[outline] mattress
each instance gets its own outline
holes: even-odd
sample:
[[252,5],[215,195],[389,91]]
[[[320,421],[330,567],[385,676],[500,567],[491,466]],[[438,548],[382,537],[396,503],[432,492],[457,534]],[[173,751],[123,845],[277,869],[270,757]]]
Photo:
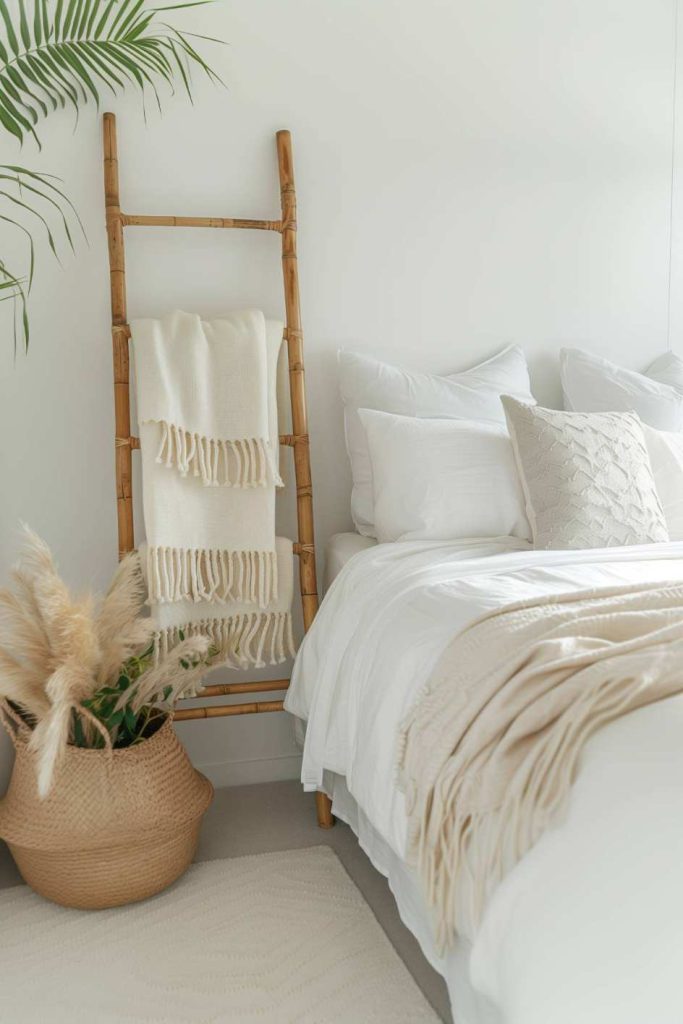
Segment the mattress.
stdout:
[[[400,722],[420,692],[441,652],[456,633],[484,613],[521,599],[613,585],[683,580],[683,543],[565,552],[532,551],[526,543],[508,538],[455,544],[431,543],[377,544],[350,559],[336,577],[297,658],[285,707],[308,722],[301,780],[309,790],[324,786],[332,794],[340,816],[352,824],[377,867],[389,877],[406,924],[413,930],[430,960],[445,976],[459,1024],[682,1024],[683,1000],[679,979],[683,950],[683,744],[683,697],[671,698],[627,715],[599,731],[586,745],[565,820],[549,831],[509,874],[491,900],[471,950],[460,947],[440,961],[430,940],[429,911],[404,856],[407,822],[404,798],[396,784],[396,738]],[[331,783],[330,773],[344,781]]]
[[323,585],[325,594],[334,580],[349,560],[355,555],[376,545],[377,541],[373,538],[363,536],[354,532],[335,533],[330,539],[325,550],[325,567]]

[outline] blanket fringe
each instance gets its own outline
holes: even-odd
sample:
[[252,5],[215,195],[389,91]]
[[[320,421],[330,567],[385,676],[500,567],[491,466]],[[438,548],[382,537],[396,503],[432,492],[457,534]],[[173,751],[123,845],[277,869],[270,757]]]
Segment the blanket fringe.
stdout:
[[155,656],[157,661],[162,660],[177,645],[189,637],[199,635],[208,637],[215,652],[211,657],[211,667],[227,667],[236,669],[257,668],[280,664],[295,655],[290,612],[272,612],[268,613],[250,613],[221,618],[206,618],[180,626],[164,628],[156,633]]
[[160,421],[161,435],[156,462],[170,468],[176,468],[182,477],[190,475],[200,478],[203,486],[221,486],[241,488],[266,487],[271,483],[282,488],[283,482],[277,470],[270,441],[264,438],[251,438],[235,440],[216,439],[190,432],[168,421]]
[[148,603],[166,603],[187,600],[195,601],[233,602],[253,604],[263,609],[278,598],[278,576],[277,555],[275,551],[228,551],[221,549],[188,549],[158,546],[147,548]]

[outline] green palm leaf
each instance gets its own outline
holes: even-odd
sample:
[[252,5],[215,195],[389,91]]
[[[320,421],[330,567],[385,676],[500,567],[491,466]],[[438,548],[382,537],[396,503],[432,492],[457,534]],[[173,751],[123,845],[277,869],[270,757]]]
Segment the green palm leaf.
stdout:
[[204,0],[156,8],[149,8],[145,0],[58,0],[52,9],[46,0],[28,0],[30,11],[25,0],[17,0],[18,12],[12,17],[7,0],[0,0],[0,123],[22,143],[28,135],[38,140],[36,126],[48,113],[70,100],[76,107],[91,100],[99,106],[102,88],[117,94],[129,85],[156,95],[159,81],[172,87],[174,75],[178,72],[189,95],[192,67],[196,67],[217,83],[220,79],[190,42],[190,35],[156,19],[158,14],[213,2]]
[[16,352],[18,338],[20,334],[28,347],[29,337],[29,323],[28,319],[26,291],[24,287],[25,281],[10,271],[4,263],[0,260],[0,302],[11,300],[13,304],[13,331],[15,354]]
[[[99,107],[102,91],[116,95],[131,87],[140,92],[144,100],[151,93],[161,110],[160,86],[172,92],[177,77],[191,101],[193,67],[215,82],[221,81],[190,41],[190,36],[158,18],[187,7],[201,6],[214,0],[198,0],[151,8],[146,0],[0,0],[0,130],[14,136],[21,145],[29,136],[40,146],[37,127],[51,112],[71,106],[77,119],[80,107],[91,102]],[[33,279],[35,255],[32,227],[39,227],[56,259],[64,241],[73,249],[73,226],[78,220],[75,209],[52,177],[14,165],[0,166],[0,223],[22,233],[28,240],[27,273],[14,274],[0,258],[0,301],[14,301],[14,338],[21,336],[27,349],[29,339],[27,301]]]
[[10,271],[4,262],[0,259],[0,302],[12,299],[14,303],[13,332],[15,352],[19,335],[27,349],[29,341],[28,310],[28,297],[33,282],[35,261],[35,247],[32,231],[33,226],[40,227],[54,256],[59,260],[59,244],[63,238],[73,251],[73,228],[76,223],[83,229],[74,207],[51,176],[32,171],[17,165],[0,165],[0,221],[21,233],[26,239],[28,251],[28,272],[23,276]]

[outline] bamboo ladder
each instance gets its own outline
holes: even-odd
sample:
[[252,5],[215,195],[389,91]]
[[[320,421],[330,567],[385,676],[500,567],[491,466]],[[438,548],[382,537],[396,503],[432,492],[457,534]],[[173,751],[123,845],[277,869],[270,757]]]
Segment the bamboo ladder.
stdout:
[[[276,138],[281,198],[281,219],[276,221],[225,218],[136,215],[123,213],[120,206],[116,118],[111,112],[103,115],[104,153],[104,185],[110,271],[115,414],[115,457],[119,553],[120,558],[134,548],[132,477],[132,452],[139,448],[139,438],[132,436],[130,422],[129,327],[127,321],[124,233],[125,227],[186,227],[261,230],[280,234],[286,318],[284,334],[287,344],[293,434],[280,436],[280,444],[293,449],[297,500],[298,542],[293,547],[298,558],[304,629],[308,630],[318,609],[311,478],[304,377],[303,348],[298,275],[296,205],[291,138],[289,131],[277,131]],[[180,709],[174,714],[177,721],[279,711],[283,709],[283,699],[278,699]],[[282,691],[289,686],[289,678],[205,686],[200,696],[209,697]],[[318,825],[328,829],[334,822],[328,797],[320,791],[316,795]]]

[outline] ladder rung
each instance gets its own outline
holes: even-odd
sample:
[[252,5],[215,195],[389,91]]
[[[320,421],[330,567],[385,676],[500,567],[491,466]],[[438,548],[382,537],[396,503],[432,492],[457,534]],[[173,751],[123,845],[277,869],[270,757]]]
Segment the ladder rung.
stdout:
[[122,226],[143,226],[156,227],[160,226],[179,227],[225,228],[234,229],[250,229],[281,232],[283,227],[281,220],[275,221],[230,218],[159,216],[153,215],[133,215],[121,213],[120,218]]
[[219,705],[196,708],[184,708],[174,713],[174,720],[179,721],[211,718],[273,712],[283,710],[284,706],[283,699],[274,701],[261,701],[246,703],[226,705]]
[[[204,698],[257,692],[280,691],[288,688],[290,679],[278,679],[276,680],[269,680],[210,685],[205,687],[197,694],[197,698]],[[197,699],[195,698],[182,698],[186,699]]]

